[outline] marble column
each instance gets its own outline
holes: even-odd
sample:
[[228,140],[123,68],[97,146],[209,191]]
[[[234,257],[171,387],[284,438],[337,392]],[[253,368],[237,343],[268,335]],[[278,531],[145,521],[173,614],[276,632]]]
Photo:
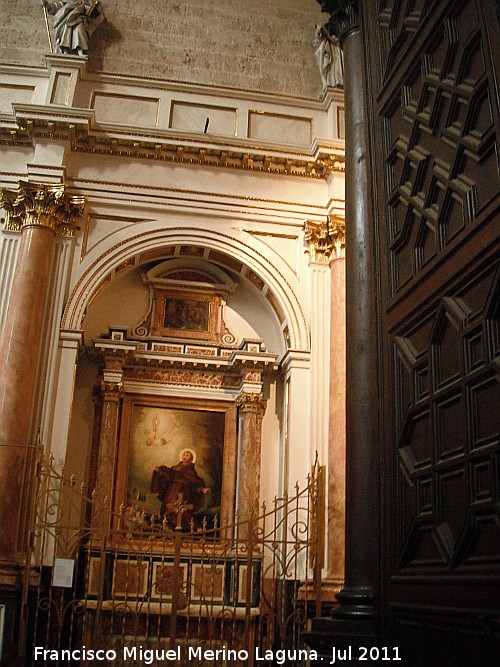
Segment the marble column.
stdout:
[[265,411],[267,402],[260,393],[242,393],[237,400],[238,413],[240,421],[238,478],[238,495],[237,499],[238,521],[245,521],[259,516],[260,502],[261,439],[262,421]]
[[48,186],[21,182],[18,192],[2,190],[0,203],[7,213],[6,229],[21,231],[21,240],[3,332],[0,342],[0,495],[0,505],[0,552],[7,561],[14,563],[20,560],[25,550],[28,525],[26,521],[35,462],[34,451],[35,443],[30,441],[29,433],[40,351],[41,330],[43,326],[49,282],[53,242],[56,234],[69,235],[73,233],[74,222],[82,216],[84,199],[66,196],[64,185]]
[[111,525],[111,513],[113,508],[119,428],[121,405],[123,393],[122,386],[122,359],[106,356],[101,385],[102,403],[101,408],[99,446],[97,461],[97,469],[95,475],[95,486],[93,498],[92,529],[97,532],[93,536],[98,539],[102,536],[102,532],[107,530]]
[[374,229],[370,187],[369,136],[363,42],[356,0],[322,0],[322,9],[331,13],[327,28],[339,38],[344,55],[344,82],[346,125],[346,324],[347,347],[346,352],[346,491],[345,570],[344,587],[337,596],[339,604],[333,611],[331,619],[317,619],[312,625],[311,644],[330,654],[333,644],[338,648],[376,645],[378,629],[376,600],[379,563],[378,527],[379,523],[379,453],[378,449],[376,299],[374,280]]

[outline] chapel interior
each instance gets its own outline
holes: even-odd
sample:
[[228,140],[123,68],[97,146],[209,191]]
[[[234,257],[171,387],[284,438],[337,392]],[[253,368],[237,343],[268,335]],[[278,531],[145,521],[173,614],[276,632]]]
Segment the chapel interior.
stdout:
[[496,0],[223,0],[75,1],[1,0],[0,69],[0,665],[94,664],[81,647],[108,652],[103,665],[144,664],[136,650],[179,650],[171,664],[206,665],[199,648],[221,651],[220,665],[384,664],[493,667],[500,657],[500,115],[500,2]]

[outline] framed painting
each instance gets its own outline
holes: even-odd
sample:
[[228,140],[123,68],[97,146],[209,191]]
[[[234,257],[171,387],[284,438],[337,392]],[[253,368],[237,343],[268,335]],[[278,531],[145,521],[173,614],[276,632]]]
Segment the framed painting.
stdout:
[[221,313],[222,301],[221,296],[208,293],[160,289],[156,288],[155,293],[156,300],[151,333],[156,336],[176,337],[212,341],[220,340],[223,326]]
[[184,530],[198,529],[205,525],[212,526],[215,516],[233,519],[236,476],[236,408],[234,403],[204,400],[191,401],[188,407],[186,399],[139,395],[125,395],[123,405],[117,465],[115,506],[117,510],[123,502],[128,512],[142,517],[147,522],[166,521],[171,528],[180,527]]

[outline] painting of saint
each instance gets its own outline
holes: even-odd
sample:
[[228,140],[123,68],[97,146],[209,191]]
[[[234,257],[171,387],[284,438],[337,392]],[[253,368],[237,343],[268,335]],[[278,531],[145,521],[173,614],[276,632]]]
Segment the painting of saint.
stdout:
[[184,530],[189,529],[192,521],[195,528],[201,527],[205,515],[208,519],[220,513],[225,423],[224,411],[169,408],[150,405],[135,404],[132,413],[129,441],[128,470],[126,493],[126,504],[137,512],[161,521],[165,519],[173,529],[177,524],[177,509],[173,507],[182,493],[182,503],[187,506],[182,514],[180,527]]
[[191,449],[187,448],[181,451],[179,463],[171,467],[163,465],[154,469],[151,482],[151,491],[158,494],[158,498],[161,502],[160,516],[165,519],[172,528],[180,527],[184,530],[196,529],[202,526],[197,512],[204,507],[204,497],[210,490],[195,470],[195,452]]

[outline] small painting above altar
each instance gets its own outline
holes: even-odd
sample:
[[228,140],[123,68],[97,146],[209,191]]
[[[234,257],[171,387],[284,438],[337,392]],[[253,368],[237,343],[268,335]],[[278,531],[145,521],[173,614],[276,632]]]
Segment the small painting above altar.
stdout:
[[213,342],[220,341],[225,333],[228,333],[223,322],[222,313],[223,301],[221,295],[211,294],[201,294],[195,291],[169,290],[155,287],[154,292],[155,303],[152,320],[151,335],[165,337],[187,338]]
[[209,332],[210,303],[205,301],[171,298],[166,298],[165,303],[164,326],[171,329],[189,330],[199,332]]
[[214,343],[234,344],[236,339],[226,326],[224,320],[225,299],[237,286],[224,271],[205,262],[191,258],[183,260],[176,259],[163,262],[142,276],[143,280],[150,288],[150,303],[148,311],[143,320],[133,330],[133,335],[139,337],[183,338]]

